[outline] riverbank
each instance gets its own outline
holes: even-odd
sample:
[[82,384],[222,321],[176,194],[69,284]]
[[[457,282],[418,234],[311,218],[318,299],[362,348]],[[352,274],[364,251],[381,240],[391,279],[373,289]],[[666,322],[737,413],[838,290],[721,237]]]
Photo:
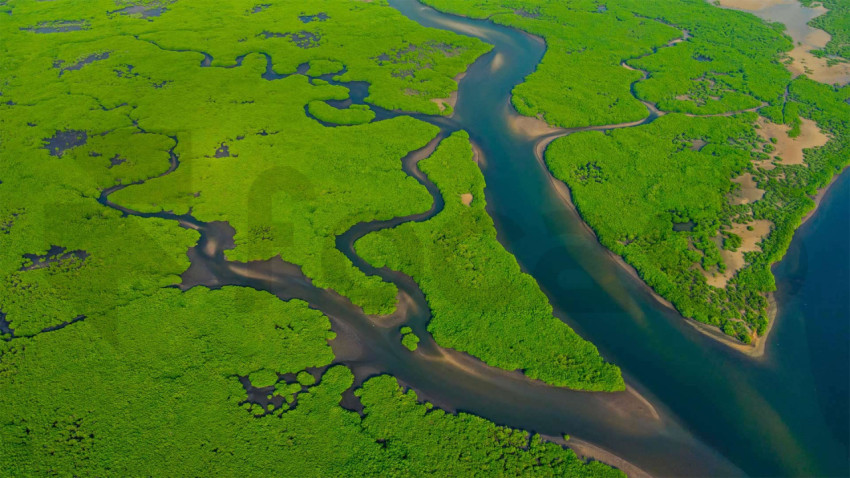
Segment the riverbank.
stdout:
[[[773,329],[778,315],[778,305],[773,292],[765,294],[768,301],[767,315],[768,319],[768,325],[763,335],[753,337],[752,343],[748,344],[743,343],[724,333],[715,326],[703,323],[687,317],[682,316],[686,323],[705,336],[731,349],[754,359],[759,359],[763,358],[770,333]],[[583,220],[572,199],[571,193],[567,185],[550,174],[544,158],[545,150],[551,142],[568,133],[554,133],[539,139],[535,144],[534,153],[540,167],[547,172],[552,186],[569,209],[575,213],[583,228],[594,241],[599,242],[596,232],[587,222]],[[667,308],[681,315],[674,304],[659,294],[643,280],[638,271],[621,257],[600,243],[607,253],[611,260],[629,274],[657,302]],[[839,173],[833,177],[829,185],[822,189],[814,199],[816,203],[815,208],[804,217],[801,225],[812,215],[829,188],[838,177]],[[548,131],[545,127],[538,124],[533,130],[540,131]],[[535,123],[539,121],[531,118]]]

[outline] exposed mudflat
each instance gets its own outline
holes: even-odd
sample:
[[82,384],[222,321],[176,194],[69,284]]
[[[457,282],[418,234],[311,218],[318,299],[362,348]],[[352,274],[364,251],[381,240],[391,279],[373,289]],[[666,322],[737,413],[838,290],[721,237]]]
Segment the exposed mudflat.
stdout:
[[749,173],[746,173],[732,180],[732,181],[740,185],[740,189],[730,195],[730,203],[734,205],[749,204],[758,200],[764,196],[765,192],[763,189],[759,189],[756,183],[755,183],[753,175]]
[[[734,251],[722,249],[722,238],[718,237],[716,240],[721,248],[721,257],[726,267],[725,273],[705,273],[708,284],[720,288],[725,288],[729,280],[733,278],[737,272],[743,268],[747,263],[744,256],[748,252],[761,251],[760,242],[771,232],[772,222],[767,220],[754,220],[744,224],[734,224],[728,231],[741,237],[743,243]],[[752,231],[747,228],[752,226]]]
[[[806,118],[801,118],[800,134],[795,138],[789,137],[788,133],[791,128],[787,125],[772,123],[759,117],[757,133],[768,142],[775,138],[774,151],[770,153],[771,161],[779,160],[783,165],[805,165],[804,158],[805,149],[821,147],[827,143],[829,137],[820,130],[815,122]],[[763,162],[760,166],[770,169],[774,167],[768,162]]]

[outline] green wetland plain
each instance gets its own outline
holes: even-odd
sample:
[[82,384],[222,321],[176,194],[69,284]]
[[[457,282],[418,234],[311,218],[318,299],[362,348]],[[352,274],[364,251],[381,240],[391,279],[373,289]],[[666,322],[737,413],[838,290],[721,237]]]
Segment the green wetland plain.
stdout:
[[850,8],[844,0],[568,0],[274,0],[221,2],[180,0],[3,0],[0,8],[0,476],[235,476],[247,473],[307,476],[844,476],[850,474],[849,377],[850,181],[842,172],[850,162]]

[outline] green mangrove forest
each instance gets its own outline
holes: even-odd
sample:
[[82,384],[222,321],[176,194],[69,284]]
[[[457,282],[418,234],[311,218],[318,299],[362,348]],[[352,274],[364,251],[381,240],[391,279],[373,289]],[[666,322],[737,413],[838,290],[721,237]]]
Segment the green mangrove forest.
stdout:
[[[453,119],[458,80],[494,46],[473,36],[422,26],[382,0],[270,0],[219,2],[208,0],[4,0],[0,2],[0,406],[0,476],[232,476],[243,473],[306,476],[517,476],[624,477],[614,454],[576,453],[565,430],[556,438],[439,404],[396,376],[364,368],[344,335],[353,329],[347,314],[392,337],[388,344],[349,342],[389,349],[392,357],[444,364],[463,359],[536,387],[571,389],[577,395],[627,396],[625,375],[552,306],[544,290],[501,241],[472,139]],[[783,258],[795,231],[816,205],[816,197],[850,161],[850,86],[823,84],[788,72],[785,54],[795,46],[781,26],[701,0],[422,0],[437,10],[494,22],[541,38],[547,47],[538,68],[513,89],[511,103],[519,113],[557,127],[542,159],[552,176],[568,186],[572,201],[600,242],[636,270],[642,280],[683,314],[747,343],[764,337],[771,322],[771,294],[777,287],[770,267]],[[819,55],[837,63],[850,60],[850,8],[841,0],[823,0],[829,12],[812,23],[833,35]],[[367,229],[346,248],[343,239],[360,226]],[[232,238],[211,234],[213,226],[232,231]]]

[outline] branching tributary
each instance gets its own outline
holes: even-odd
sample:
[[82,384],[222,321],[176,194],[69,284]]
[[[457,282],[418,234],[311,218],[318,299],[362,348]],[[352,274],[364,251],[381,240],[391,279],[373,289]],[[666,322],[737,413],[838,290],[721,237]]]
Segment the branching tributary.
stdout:
[[[509,130],[508,124],[519,115],[507,103],[511,89],[533,71],[546,49],[541,40],[486,21],[469,21],[423,8],[413,0],[393,0],[392,5],[419,23],[481,38],[496,48],[473,64],[462,81],[456,112],[451,118],[410,115],[439,126],[442,132],[429,144],[402,159],[402,169],[426,187],[435,200],[429,211],[405,217],[358,224],[336,238],[336,245],[364,274],[375,275],[399,287],[398,308],[391,316],[371,317],[336,292],[314,286],[298,267],[279,258],[245,263],[225,260],[224,251],[233,247],[234,230],[225,222],[204,223],[191,217],[162,213],[140,213],[110,202],[108,196],[125,185],[104,190],[100,202],[130,215],[177,220],[182,226],[198,230],[202,238],[188,253],[192,266],[183,274],[181,288],[239,286],[268,291],[285,300],[300,298],[329,317],[337,336],[331,343],[337,362],[350,368],[356,376],[355,388],[370,376],[387,373],[417,392],[419,397],[447,410],[473,413],[501,424],[530,430],[552,437],[572,435],[571,446],[590,456],[598,457],[639,476],[643,472],[655,475],[738,475],[742,472],[689,432],[664,406],[653,405],[633,389],[619,393],[592,393],[571,391],[530,380],[520,373],[492,368],[471,356],[438,346],[426,330],[431,313],[422,291],[410,277],[395,271],[375,268],[354,253],[353,243],[363,235],[411,221],[425,221],[441,212],[444,202],[438,188],[418,169],[417,162],[431,154],[443,138],[459,128],[471,131],[473,137],[490,134],[509,144],[506,149],[532,161],[527,168],[538,168],[534,159],[551,139],[578,131],[618,128],[645,124],[664,114],[646,102],[650,114],[641,121],[619,125],[565,129],[543,129],[531,134]],[[422,340],[418,350],[412,354],[400,344],[399,325],[409,325]],[[351,102],[363,104],[368,86],[362,83],[342,84],[352,89]],[[489,98],[489,108],[483,108],[463,93],[472,89],[488,90],[479,97]],[[388,111],[372,106],[378,120],[406,113]],[[499,68],[493,62],[497,55],[520,63]],[[357,410],[356,398],[348,391],[341,404]],[[264,77],[271,80],[287,76],[274,73],[270,65]],[[180,165],[172,147],[170,174]],[[487,207],[499,225],[498,206],[492,203]],[[211,65],[211,58],[204,52],[203,68]],[[492,113],[502,107],[503,115]]]

